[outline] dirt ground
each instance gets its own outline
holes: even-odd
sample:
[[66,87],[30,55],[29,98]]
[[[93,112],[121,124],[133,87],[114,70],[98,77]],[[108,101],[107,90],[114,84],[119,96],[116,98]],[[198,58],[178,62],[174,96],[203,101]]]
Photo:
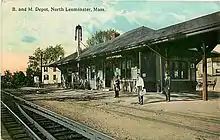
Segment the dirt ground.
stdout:
[[219,140],[220,136],[220,102],[219,93],[214,96],[210,96],[210,101],[202,101],[200,95],[196,94],[182,93],[171,93],[171,102],[164,102],[165,96],[157,93],[148,93],[144,94],[145,104],[140,106],[137,102],[137,95],[133,93],[121,93],[119,98],[113,98],[115,94],[111,91],[107,92],[87,91],[60,90],[46,94],[33,94],[23,95],[24,98],[44,107],[48,109],[52,110],[69,118],[80,122],[105,133],[113,137],[118,140],[145,140],[143,139],[152,140],[159,140],[163,139],[176,140]]

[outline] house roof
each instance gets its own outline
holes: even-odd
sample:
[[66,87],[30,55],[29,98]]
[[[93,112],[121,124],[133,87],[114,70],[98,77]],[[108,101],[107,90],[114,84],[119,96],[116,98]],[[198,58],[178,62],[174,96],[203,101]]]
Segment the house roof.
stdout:
[[110,40],[104,43],[98,44],[92,47],[80,55],[79,58],[80,59],[90,56],[92,57],[99,54],[104,53],[111,52],[121,48],[126,48],[128,44],[135,42],[146,36],[150,32],[156,31],[155,30],[148,28],[144,26],[141,26],[141,27],[131,30],[119,36],[112,40]]
[[[68,61],[76,60],[78,56],[77,57],[77,52],[75,52],[59,60],[46,65],[44,66],[50,66],[48,67],[52,66],[55,66],[65,64],[70,62]],[[81,50],[81,54],[82,53],[88,50],[90,48],[85,48],[87,49]]]
[[48,67],[53,66],[61,65],[67,63],[72,60],[76,59],[77,56],[77,52],[74,53],[69,55],[57,61],[53,62],[49,64],[43,65],[46,66],[50,66]]
[[213,50],[212,53],[220,55],[220,52]]
[[220,55],[220,44],[217,44],[217,45],[213,50],[212,52],[219,53]]
[[158,30],[153,33],[150,34],[141,40],[140,40],[139,44],[141,42],[146,42],[150,43],[155,42],[161,42],[159,41],[164,40],[166,41],[175,39],[175,37],[188,36],[195,34],[198,34],[208,32],[212,30],[219,29],[220,29],[220,12],[216,12],[214,13],[197,18],[184,22],[177,24],[164,28]]
[[58,61],[57,60],[57,65],[68,63],[70,60],[73,60],[77,58],[77,52],[76,52],[72,54],[71,54],[66,57],[65,57],[62,59]]
[[77,57],[77,53],[76,52],[62,59],[55,62],[49,64],[44,66],[52,66],[59,65],[67,63],[71,60],[77,59],[81,60],[79,59],[85,58],[89,56],[93,56],[105,52],[114,50],[120,47],[125,47],[127,43],[128,44],[135,41],[136,40],[143,37],[147,35],[148,31],[149,32],[155,31],[154,30],[143,26],[129,31],[119,36],[112,40],[110,40],[106,42],[98,44],[87,49],[84,49],[80,55],[78,59]]

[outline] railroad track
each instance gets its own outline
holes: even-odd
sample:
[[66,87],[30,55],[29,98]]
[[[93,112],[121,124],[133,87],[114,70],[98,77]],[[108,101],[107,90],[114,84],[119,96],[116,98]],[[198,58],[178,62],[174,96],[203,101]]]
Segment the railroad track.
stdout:
[[1,122],[2,122],[4,126],[7,130],[11,138],[11,139],[18,140],[28,140],[35,139],[40,140],[40,139],[25,123],[10,109],[7,105],[2,102],[1,103]]
[[[219,117],[209,116],[198,116],[200,115],[195,116],[187,114],[175,113],[170,112],[158,111],[148,109],[138,108],[130,106],[126,106],[117,104],[114,104],[108,103],[108,106],[95,106],[93,107],[98,107],[104,110],[113,112],[118,114],[124,116],[132,117],[144,120],[151,121],[159,123],[167,124],[173,126],[199,132],[201,133],[205,133],[210,135],[219,137],[220,136],[219,132],[220,128],[220,119]],[[39,107],[33,107],[25,105],[21,105],[21,109],[22,107],[28,114],[28,110],[39,114],[43,113],[40,111],[43,111],[45,116],[45,110]],[[91,105],[84,105],[82,106],[87,107],[91,109]],[[68,123],[62,123],[60,123],[67,127]],[[59,118],[55,118],[56,122],[59,122]],[[50,119],[50,115],[46,117]],[[81,129],[77,131],[82,131]]]
[[[45,140],[43,139],[56,140],[86,140],[90,139],[99,140],[113,140],[113,138],[107,135],[74,121],[57,114],[51,111],[46,109],[20,98],[13,95],[9,93],[2,91],[3,98],[2,96],[3,101],[1,101],[3,105],[2,114],[2,121],[12,138],[15,139],[18,137],[18,139],[39,139]],[[19,124],[17,126],[16,123],[17,121],[12,120],[12,118],[16,118],[17,116],[24,126],[18,128]],[[12,111],[10,118],[6,113],[8,112],[7,109]],[[16,133],[12,130],[19,132],[20,136],[15,136],[12,134]],[[8,118],[11,122],[8,122]],[[23,127],[27,125],[27,128]]]

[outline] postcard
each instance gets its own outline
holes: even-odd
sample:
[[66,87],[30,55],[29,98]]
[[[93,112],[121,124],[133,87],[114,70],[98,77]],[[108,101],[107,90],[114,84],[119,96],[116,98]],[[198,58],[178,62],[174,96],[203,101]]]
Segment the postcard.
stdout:
[[[48,109],[68,117],[91,128],[83,131],[75,130],[81,135],[90,139],[94,139],[93,133],[105,139],[219,139],[219,123],[220,71],[220,1],[162,1],[132,0],[1,0],[1,89],[16,95],[20,92],[19,96]],[[59,139],[51,130],[51,138]],[[7,122],[4,127],[8,129]]]

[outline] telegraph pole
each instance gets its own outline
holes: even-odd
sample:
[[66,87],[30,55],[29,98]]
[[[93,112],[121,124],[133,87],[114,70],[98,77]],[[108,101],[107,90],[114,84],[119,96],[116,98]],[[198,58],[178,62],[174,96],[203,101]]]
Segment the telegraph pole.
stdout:
[[139,68],[140,72],[139,70],[140,75],[142,75],[141,72],[142,72],[141,69],[141,55],[142,55],[140,51],[138,52],[139,62]]
[[[75,29],[75,41],[78,39],[77,53],[77,57],[79,57],[81,49],[80,48],[80,43],[82,40],[82,27],[79,25],[77,25]],[[80,69],[79,62],[77,62],[78,74],[80,77]]]
[[[160,83],[161,87],[160,88],[161,94],[163,91],[163,74],[162,61],[162,57],[160,55],[160,80],[161,78]],[[158,84],[159,84],[159,83],[158,82]]]
[[165,49],[165,53],[166,57],[165,62],[165,73],[169,74],[169,70],[168,57],[168,52],[167,51],[169,50]]
[[206,50],[206,46],[203,42],[202,46],[204,55],[203,53],[203,89],[202,93],[203,97],[203,100],[206,101],[208,100],[207,87],[207,65]]
[[80,50],[80,43],[82,40],[82,27],[79,25],[77,25],[75,31],[75,42],[78,38],[78,43],[77,52],[77,56],[79,56],[81,48]]
[[43,61],[42,63],[43,56],[43,52],[41,50],[40,55],[40,61],[41,65],[40,63],[41,67],[41,71],[40,82],[40,86],[41,88],[43,78],[42,77],[42,73],[43,75],[42,70],[42,65]]

